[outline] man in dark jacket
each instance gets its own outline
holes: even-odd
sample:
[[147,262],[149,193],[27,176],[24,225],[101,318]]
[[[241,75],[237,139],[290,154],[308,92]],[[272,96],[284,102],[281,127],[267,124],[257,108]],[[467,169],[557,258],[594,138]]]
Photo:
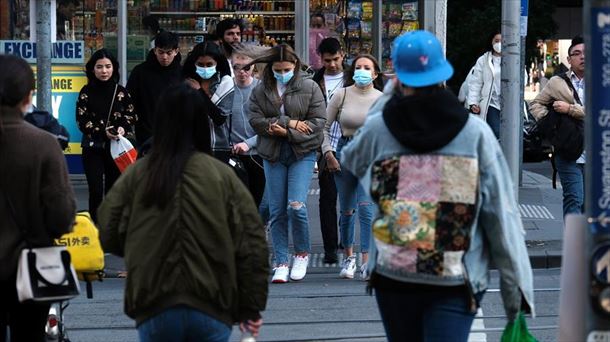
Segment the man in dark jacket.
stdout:
[[[322,232],[324,249],[325,251],[324,262],[331,264],[337,262],[338,235],[336,206],[337,200],[337,191],[333,174],[327,170],[325,160],[321,154],[321,156],[318,161],[319,172],[318,176],[320,191],[319,205],[321,232]],[[321,57],[323,67],[314,75],[313,79],[320,87],[327,103],[335,92],[343,87],[343,71],[348,67],[344,63],[345,55],[337,38],[327,38],[322,40],[317,50]],[[338,140],[341,136],[341,130],[337,121],[331,127],[331,144],[335,150]]]
[[179,83],[182,77],[180,64],[181,56],[178,50],[178,37],[174,34],[167,31],[163,31],[156,36],[155,43],[155,48],[150,51],[147,57],[146,61],[136,66],[131,73],[127,83],[127,88],[133,100],[136,111],[139,115],[139,119],[136,124],[135,131],[137,143],[141,145],[151,137],[151,132],[154,120],[154,115],[157,101],[161,93],[169,86]]

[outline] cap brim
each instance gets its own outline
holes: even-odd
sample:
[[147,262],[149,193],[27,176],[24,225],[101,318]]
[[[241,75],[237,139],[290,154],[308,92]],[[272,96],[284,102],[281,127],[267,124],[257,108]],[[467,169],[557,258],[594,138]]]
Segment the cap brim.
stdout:
[[444,61],[441,65],[437,66],[434,70],[432,70],[425,72],[414,72],[396,71],[396,75],[400,82],[408,86],[413,87],[424,87],[433,85],[438,84],[451,78],[453,74],[454,70],[450,63],[448,61]]

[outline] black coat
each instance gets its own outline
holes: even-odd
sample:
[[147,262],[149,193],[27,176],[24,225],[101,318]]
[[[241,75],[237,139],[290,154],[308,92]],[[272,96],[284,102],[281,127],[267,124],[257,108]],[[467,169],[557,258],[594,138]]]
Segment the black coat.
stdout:
[[141,144],[147,140],[152,134],[152,130],[154,121],[154,116],[160,94],[168,87],[180,83],[182,79],[181,68],[181,58],[180,54],[176,55],[172,63],[166,67],[161,66],[158,62],[153,50],[151,50],[148,55],[146,61],[136,66],[130,74],[127,84],[127,88],[133,100],[138,117],[135,131],[137,143]]

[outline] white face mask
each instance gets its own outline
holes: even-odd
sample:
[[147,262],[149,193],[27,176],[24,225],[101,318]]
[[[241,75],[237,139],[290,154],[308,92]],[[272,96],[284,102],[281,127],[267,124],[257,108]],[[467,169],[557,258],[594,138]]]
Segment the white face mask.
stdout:
[[499,43],[494,43],[493,46],[494,51],[498,53],[501,53],[501,42],[497,42]]

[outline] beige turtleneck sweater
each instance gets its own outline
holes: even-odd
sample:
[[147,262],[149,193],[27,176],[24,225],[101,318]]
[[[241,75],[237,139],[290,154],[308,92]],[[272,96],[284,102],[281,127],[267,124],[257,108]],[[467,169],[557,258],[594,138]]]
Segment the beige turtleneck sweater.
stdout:
[[[353,135],[357,129],[363,125],[370,107],[383,93],[372,86],[363,90],[353,85],[346,88],[338,89],[330,101],[327,108],[327,119],[324,131],[324,141],[322,145],[322,154],[332,150],[330,142],[330,129],[333,122],[337,120],[337,116],[340,116],[338,120],[341,126],[342,131],[342,135],[348,137]],[[343,99],[345,95],[345,102]]]

